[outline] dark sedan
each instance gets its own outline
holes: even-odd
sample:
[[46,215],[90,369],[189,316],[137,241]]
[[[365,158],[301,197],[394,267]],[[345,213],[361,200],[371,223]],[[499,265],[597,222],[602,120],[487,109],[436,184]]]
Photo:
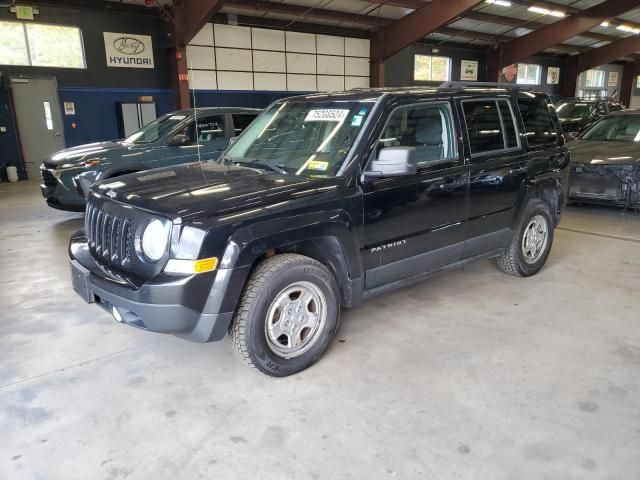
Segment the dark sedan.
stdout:
[[625,108],[620,102],[608,99],[586,100],[575,98],[567,98],[555,104],[556,110],[564,131],[571,138],[575,137],[599,119],[612,112],[622,110]]
[[56,152],[41,164],[42,181],[41,191],[49,206],[62,210],[81,211],[85,210],[85,194],[92,183],[102,179],[112,178],[121,175],[166,166],[196,161],[200,158],[207,160],[214,158],[228,146],[229,139],[236,136],[246,128],[261,111],[257,109],[239,108],[200,108],[178,111],[161,116],[124,140],[109,141],[77,146]]
[[628,110],[614,113],[602,118],[570,144],[571,156],[571,165],[569,183],[569,200],[581,202],[611,204],[640,210],[640,110]]

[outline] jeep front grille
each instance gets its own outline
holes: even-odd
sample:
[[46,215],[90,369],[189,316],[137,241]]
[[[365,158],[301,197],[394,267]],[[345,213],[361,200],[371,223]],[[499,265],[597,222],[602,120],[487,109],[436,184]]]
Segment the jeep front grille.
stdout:
[[109,265],[118,266],[124,266],[131,261],[132,239],[132,221],[128,219],[111,214],[97,208],[88,202],[85,215],[85,232],[90,250],[94,256]]

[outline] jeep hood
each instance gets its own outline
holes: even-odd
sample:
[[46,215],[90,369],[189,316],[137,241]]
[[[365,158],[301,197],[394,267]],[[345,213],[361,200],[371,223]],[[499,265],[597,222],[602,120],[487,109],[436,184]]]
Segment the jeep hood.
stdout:
[[610,141],[589,141],[577,139],[568,145],[571,153],[571,161],[575,164],[590,164],[613,165],[632,164],[640,162],[640,143],[634,142]]
[[212,162],[193,163],[151,170],[118,177],[93,184],[91,188],[93,194],[110,198],[114,201],[172,218],[180,218],[184,221],[196,221],[215,216],[226,216],[242,210],[254,210],[283,204],[292,200],[330,191],[334,191],[345,182],[344,178],[338,177],[312,179],[291,175],[284,175],[254,168],[226,165],[211,161]]

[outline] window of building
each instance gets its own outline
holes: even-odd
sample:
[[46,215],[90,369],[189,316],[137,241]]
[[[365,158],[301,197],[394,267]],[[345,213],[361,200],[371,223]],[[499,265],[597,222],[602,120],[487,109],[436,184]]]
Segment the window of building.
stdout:
[[549,110],[549,106],[544,98],[538,97],[533,98],[524,98],[518,99],[518,106],[522,116],[528,142],[529,146],[536,146],[556,143],[557,139],[557,133],[556,128]]
[[82,37],[80,29],[76,27],[33,23],[0,21],[0,37],[2,41],[0,45],[0,64],[11,65],[37,66],[63,68],[86,68]]
[[471,100],[462,102],[472,156],[518,147],[517,131],[511,108],[506,100]]
[[446,81],[450,80],[451,66],[451,59],[447,57],[433,56],[416,54],[414,58],[414,81]]
[[379,142],[379,148],[398,146],[414,147],[416,151],[418,164],[434,165],[455,164],[457,160],[454,129],[450,110],[447,104],[413,106],[399,109],[393,113],[386,126],[382,137]]
[[541,66],[533,64],[524,64],[520,63],[522,64],[518,64],[517,76],[517,80],[516,80],[518,84],[537,85],[541,83],[540,79],[541,77]]
[[605,71],[596,69],[591,69],[584,73],[584,83],[585,87],[604,87],[604,77]]

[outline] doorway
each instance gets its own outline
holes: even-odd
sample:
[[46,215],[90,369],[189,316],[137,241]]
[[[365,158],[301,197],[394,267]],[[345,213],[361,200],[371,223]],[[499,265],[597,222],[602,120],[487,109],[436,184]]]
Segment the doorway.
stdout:
[[62,121],[55,77],[50,76],[11,78],[14,105],[21,145],[27,173],[29,179],[34,179],[40,176],[39,167],[43,160],[53,153],[65,147]]

